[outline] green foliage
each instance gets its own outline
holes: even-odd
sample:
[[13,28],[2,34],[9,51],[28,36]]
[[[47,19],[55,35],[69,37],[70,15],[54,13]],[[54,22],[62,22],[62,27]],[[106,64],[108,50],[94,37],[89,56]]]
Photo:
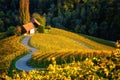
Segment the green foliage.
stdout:
[[75,28],[75,32],[77,33],[81,32],[78,30],[80,29],[80,25],[77,25]]
[[46,19],[43,15],[42,17],[39,13],[33,13],[32,17],[38,20],[39,21],[41,26],[45,26],[46,24]]
[[0,18],[4,16],[5,15],[3,11],[0,11]]
[[86,29],[86,25],[81,25],[80,28],[80,33],[83,33],[84,34]]
[[75,28],[75,32],[85,34],[86,30],[86,25],[77,25]]
[[0,32],[5,31],[4,24],[3,20],[0,18]]
[[92,35],[96,36],[97,34],[97,32],[98,28],[97,23],[93,23],[91,22],[89,31],[88,31],[90,35]]
[[10,36],[15,34],[15,27],[14,26],[10,26],[7,31],[6,34],[8,36]]
[[[81,25],[86,25],[86,30],[83,32],[81,33],[89,34],[93,36],[101,37],[102,38],[114,40],[119,39],[120,33],[119,29],[120,29],[119,24],[120,18],[120,12],[119,8],[120,8],[119,4],[119,0],[80,0],[59,0],[55,1],[39,0],[33,0],[35,1],[30,0],[30,13],[34,13],[35,12],[41,14],[41,15],[46,14],[47,20],[44,20],[40,22],[41,24],[45,25],[46,21],[47,23],[47,25],[51,25],[52,26],[70,30],[71,31],[75,31],[76,26]],[[21,4],[20,10],[19,7],[19,0],[10,0],[12,1],[6,0],[1,0],[0,3],[0,18],[2,21],[0,25],[2,25],[0,30],[3,31],[7,31],[7,28],[11,26],[9,25],[14,25],[16,26],[20,24],[20,23],[23,19],[22,17],[27,18],[30,14],[28,16],[28,9],[27,7],[29,3],[28,0],[26,0],[22,3]],[[104,21],[105,22],[107,23],[105,27],[101,27],[101,23],[102,25]],[[96,23],[97,25],[97,29],[96,26],[94,30],[91,26],[91,25],[95,26]],[[27,21],[29,20],[24,20],[25,23],[29,22]],[[24,6],[26,9],[23,8],[23,5],[26,5]],[[19,16],[21,16],[21,19],[19,19]],[[3,6],[6,5],[6,7]],[[80,21],[80,22],[78,21],[79,19]],[[18,13],[21,12],[20,14]],[[93,25],[92,23],[93,21]],[[26,2],[28,3],[25,3]],[[28,22],[25,22],[26,21]],[[5,24],[2,24],[3,23]],[[104,29],[101,29],[102,28]],[[97,35],[94,35],[95,34]]]
[[45,31],[45,26],[41,25],[39,25],[37,29],[38,32],[40,33],[44,33],[45,32],[44,29]]
[[45,17],[40,15],[41,14],[35,13],[33,13],[32,17],[36,19],[37,19],[40,24],[39,26],[38,24],[38,29],[37,29],[39,33],[44,33],[45,31],[46,22],[46,18]]

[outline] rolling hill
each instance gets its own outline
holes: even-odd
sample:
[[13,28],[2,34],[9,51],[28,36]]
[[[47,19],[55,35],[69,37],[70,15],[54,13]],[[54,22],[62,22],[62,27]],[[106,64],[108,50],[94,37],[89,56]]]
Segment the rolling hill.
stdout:
[[[29,42],[30,45],[34,47],[39,49],[38,51],[33,54],[32,58],[29,62],[29,65],[35,67],[47,67],[50,63],[49,59],[53,57],[55,57],[57,61],[58,64],[69,63],[73,61],[73,57],[75,61],[79,61],[84,59],[84,57],[88,57],[101,56],[106,56],[110,55],[111,51],[114,50],[115,50],[114,44],[109,41],[97,38],[96,38],[89,36],[89,38],[86,37],[86,35],[83,35],[77,34],[67,31],[55,28],[52,28],[50,32],[48,33],[50,34],[42,34],[38,33],[32,36],[31,40]],[[110,46],[111,45],[101,44],[104,42],[98,43],[97,40],[99,40],[107,42],[109,44],[113,44]],[[72,57],[72,58],[70,61],[70,57]],[[90,38],[92,39],[89,39]],[[95,40],[92,40],[93,39]]]
[[[13,71],[14,77],[10,77],[6,75],[6,78],[3,73],[2,77],[4,77],[7,79],[5,80],[20,79],[70,79],[68,80],[75,79],[95,79],[93,78],[102,79],[109,79],[109,77],[113,76],[112,80],[113,78],[114,80],[114,76],[115,75],[118,76],[114,71],[118,71],[117,70],[115,66],[119,65],[113,62],[115,61],[112,60],[118,60],[117,55],[119,55],[119,50],[115,50],[114,43],[112,43],[109,41],[93,37],[81,34],[77,34],[67,31],[55,28],[52,28],[49,33],[37,33],[33,35],[29,42],[29,45],[39,49],[38,51],[34,53],[30,61],[28,62],[31,66],[40,68],[41,67],[46,67],[46,70],[44,71],[35,70],[27,72],[24,71],[20,73]],[[8,56],[7,55],[9,56],[8,49],[12,54],[10,55],[13,55],[12,59],[8,58],[10,64],[14,58],[15,59],[16,56],[21,55],[28,50],[20,44],[19,43],[18,41],[20,41],[22,37],[17,37],[13,36],[8,38],[0,40],[0,43],[2,46],[1,50],[0,48],[1,56],[4,52],[8,52],[4,55]],[[1,63],[2,64],[6,63],[4,59]],[[111,76],[108,76],[108,74],[111,74]],[[110,71],[113,70],[113,69],[115,70],[112,72]],[[14,51],[13,48],[10,47],[14,47]],[[114,73],[115,74],[113,75],[112,73]],[[92,75],[92,77],[89,76]],[[17,43],[12,43],[15,42]],[[13,66],[15,65],[10,65]],[[103,73],[100,72],[102,71]],[[106,44],[107,42],[107,46]],[[106,71],[107,69],[107,73]]]

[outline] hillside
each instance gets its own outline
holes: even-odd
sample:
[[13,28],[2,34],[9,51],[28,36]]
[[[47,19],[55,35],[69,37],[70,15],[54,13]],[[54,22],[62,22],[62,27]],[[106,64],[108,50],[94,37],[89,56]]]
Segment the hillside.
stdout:
[[[58,64],[69,63],[73,61],[73,60],[74,59],[70,60],[70,57],[72,57],[77,61],[83,60],[84,57],[88,57],[101,56],[106,56],[110,55],[111,51],[116,49],[114,48],[116,47],[106,45],[104,44],[99,43],[91,39],[87,38],[83,35],[76,34],[72,32],[67,31],[55,28],[52,28],[49,33],[50,34],[42,34],[36,33],[38,34],[33,35],[29,43],[32,46],[39,49],[38,51],[33,54],[32,58],[29,62],[29,66],[30,65],[34,67],[46,67],[48,66],[50,62],[49,61],[50,58],[55,57],[57,61]],[[97,38],[97,40],[105,41],[109,43],[109,42],[109,41],[104,40]],[[95,39],[92,37],[91,37],[91,38]],[[110,43],[110,44],[114,44],[112,43]]]
[[[55,28],[53,28],[48,32],[50,33],[39,33],[32,35],[32,37],[29,42],[29,45],[39,49],[38,51],[34,53],[30,61],[28,62],[29,64],[30,65],[34,67],[38,67],[38,69],[42,69],[40,68],[43,67],[46,69],[42,71],[36,70],[34,70],[27,72],[24,71],[20,73],[13,70],[12,73],[13,75],[14,73],[14,77],[10,77],[4,74],[1,76],[0,77],[5,78],[8,80],[17,79],[25,79],[25,75],[26,77],[26,79],[70,79],[68,80],[74,79],[78,79],[76,80],[83,79],[91,79],[95,80],[92,78],[103,79],[107,79],[112,76],[114,76],[111,71],[112,70],[117,71],[116,67],[114,66],[120,66],[116,63],[113,63],[115,62],[111,59],[117,59],[117,56],[118,54],[119,56],[119,50],[115,50],[115,48],[114,47],[99,43],[96,40],[95,42],[96,39],[100,41],[105,41],[109,43],[109,41],[89,36],[89,38],[85,38],[87,37],[84,35],[77,34],[67,31]],[[7,50],[12,53],[12,52],[19,51],[14,54],[11,54],[15,57],[9,58],[11,57],[6,57],[8,58],[10,64],[12,61],[10,60],[14,60],[18,55],[22,55],[22,53],[28,50],[26,49],[19,44],[18,41],[20,41],[21,37],[17,37],[13,36],[12,37],[4,39],[2,39],[0,44],[3,45],[3,48],[1,48],[5,50],[1,52],[8,52]],[[6,44],[8,44],[12,47],[15,47],[11,49],[9,46],[6,46]],[[108,70],[107,72],[103,72],[103,76],[101,72],[101,71],[105,71],[103,70]],[[104,64],[107,64],[103,67],[102,68],[102,64],[106,63]],[[94,76],[95,77],[90,77],[90,75]],[[54,74],[58,75],[56,76],[52,75]],[[111,74],[111,76],[108,76],[108,74]],[[13,43],[15,41],[18,43]],[[4,46],[5,44],[6,48],[4,48]],[[5,55],[9,55],[8,53]],[[5,62],[4,60],[3,65]],[[10,66],[14,66],[14,63],[13,65]],[[117,76],[116,72],[115,75]],[[115,77],[111,78],[114,79],[114,78]],[[4,45],[3,44],[1,43],[4,43]],[[17,49],[19,48],[20,50]],[[117,53],[118,53],[117,55],[116,54]],[[89,67],[88,65],[89,63]],[[109,69],[110,67],[110,71]]]
[[101,39],[96,38],[99,40],[101,40],[101,43],[99,43],[94,40],[91,40],[95,38],[88,36],[92,39],[87,38],[85,35],[75,34],[75,33],[60,29],[54,28],[52,28],[49,33],[50,34],[39,34],[33,35],[30,41],[30,43],[33,47],[40,48],[41,51],[43,49],[41,49],[42,47],[41,46],[45,47],[49,47],[49,46],[53,47],[54,44],[55,48],[54,46],[53,51],[56,47],[57,49],[57,46],[62,46],[58,48],[60,49],[65,47],[61,47],[64,46],[71,47],[71,49],[75,49],[73,48],[75,44],[76,45],[79,46],[78,49],[89,49],[104,50],[114,50],[115,48],[113,45],[115,44],[111,43],[109,42],[111,41],[107,41],[107,40],[105,41],[110,43],[108,44],[113,44],[110,46],[105,44],[101,44],[103,40]]

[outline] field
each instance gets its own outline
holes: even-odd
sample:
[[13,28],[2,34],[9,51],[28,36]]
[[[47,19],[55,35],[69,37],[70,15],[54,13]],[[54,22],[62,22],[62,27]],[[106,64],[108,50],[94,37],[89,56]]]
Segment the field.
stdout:
[[102,58],[92,57],[94,58],[87,58],[83,61],[73,62],[69,64],[58,65],[56,64],[56,60],[53,56],[51,59],[51,64],[44,70],[43,71],[39,70],[35,70],[27,72],[24,71],[20,73],[13,72],[15,73],[13,77],[14,78],[12,78],[8,76],[4,77],[7,79],[5,80],[11,80],[15,79],[22,80],[32,80],[30,79],[35,80],[119,80],[120,78],[120,63],[119,65],[120,57],[120,49],[116,49],[111,55],[111,56],[104,58],[100,57]]
[[85,47],[79,44],[78,44],[71,39],[64,37],[64,36],[48,34],[35,34],[34,36],[33,34],[31,41],[30,39],[30,44],[35,47],[38,48],[39,48],[40,51],[47,51],[45,50],[49,51],[54,50],[69,49],[87,49]]
[[4,72],[5,73],[7,73],[10,68],[10,66],[14,66],[15,65],[11,65],[12,61],[18,56],[19,56],[28,52],[28,49],[26,48],[21,44],[20,44],[19,40],[20,41],[22,37],[19,37],[14,36],[10,37],[0,40],[0,74]]
[[[17,71],[13,70],[12,71],[13,76],[11,77],[3,73],[0,77],[5,79],[8,80],[19,79],[19,80],[23,79],[32,80],[30,79],[39,80],[50,80],[54,79],[55,80],[59,79],[68,80],[82,80],[86,79],[90,80],[101,79],[99,80],[112,79],[120,79],[119,74],[117,74],[120,73],[119,67],[120,69],[119,60],[120,54],[120,50],[115,48],[113,43],[111,43],[108,41],[93,37],[92,37],[85,35],[81,35],[70,32],[64,30],[53,28],[52,28],[49,33],[46,34],[38,33],[32,36],[31,40],[29,41],[29,45],[39,49],[38,50],[38,51],[34,53],[30,61],[28,61],[28,65],[38,68],[38,70],[34,70],[27,72],[23,71],[19,73]],[[23,37],[19,37],[13,36],[8,38],[0,40],[0,56],[1,54],[0,58],[0,68],[2,72],[4,72],[8,73],[8,70],[9,72],[11,66],[15,66],[13,65],[15,64],[11,65],[12,61],[16,59],[16,57],[26,53],[29,50],[19,43]],[[44,70],[39,70],[39,68],[44,68]],[[101,41],[106,41],[104,45],[104,42]]]
[[56,59],[57,64],[61,64],[70,63],[73,61],[79,61],[83,60],[87,57],[102,56],[102,57],[106,56],[104,57],[111,55],[111,51],[116,49],[114,47],[99,43],[96,42],[87,38],[85,38],[85,37],[74,33],[59,29],[53,28],[52,29],[49,34],[39,34],[33,35],[29,43],[30,45],[39,49],[39,51],[37,51],[37,52],[33,54],[32,58],[29,62],[29,66],[30,65],[34,67],[39,67],[37,68],[42,67],[42,68],[44,67],[48,67],[49,63],[50,63],[50,59],[51,57],[55,57]]

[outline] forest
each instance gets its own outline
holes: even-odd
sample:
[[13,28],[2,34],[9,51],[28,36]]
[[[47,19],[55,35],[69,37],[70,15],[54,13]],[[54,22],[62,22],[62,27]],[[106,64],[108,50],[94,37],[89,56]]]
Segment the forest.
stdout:
[[[51,25],[51,26],[63,29],[74,32],[78,33],[85,34],[102,38],[110,40],[116,40],[120,39],[120,0],[30,0],[29,8],[30,10],[30,17],[34,12],[38,13],[43,16],[46,17],[46,25]],[[8,30],[10,26],[15,27],[19,25],[24,25],[20,23],[20,20],[19,0],[0,0],[0,32],[4,32]]]

